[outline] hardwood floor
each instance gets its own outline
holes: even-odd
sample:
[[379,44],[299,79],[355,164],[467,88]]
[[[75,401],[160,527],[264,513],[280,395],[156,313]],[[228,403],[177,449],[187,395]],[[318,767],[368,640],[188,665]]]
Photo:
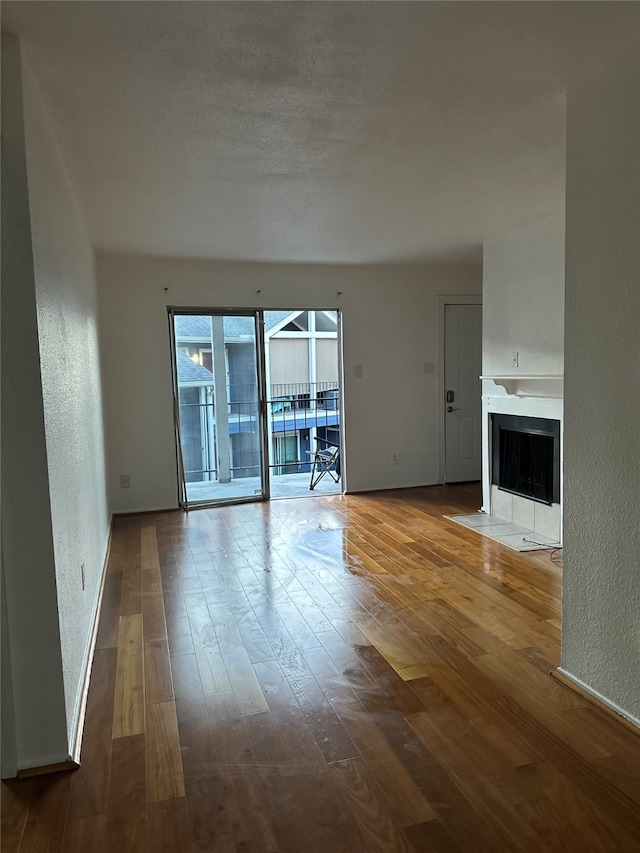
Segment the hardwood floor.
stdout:
[[472,511],[480,504],[477,488],[465,486],[285,501],[116,519],[88,702],[81,769],[3,785],[3,853],[47,851],[106,853],[316,853],[429,853],[527,851],[640,851],[640,738],[547,675],[559,663],[560,571],[546,552],[518,554],[442,518],[446,514]]

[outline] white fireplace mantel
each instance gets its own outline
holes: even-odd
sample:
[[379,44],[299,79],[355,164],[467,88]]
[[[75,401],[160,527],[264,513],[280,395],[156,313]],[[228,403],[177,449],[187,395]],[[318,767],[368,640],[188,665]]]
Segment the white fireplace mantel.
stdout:
[[537,397],[559,399],[563,399],[563,374],[511,374],[507,375],[480,375],[481,380],[489,380],[505,389],[506,393],[511,396],[522,397]]

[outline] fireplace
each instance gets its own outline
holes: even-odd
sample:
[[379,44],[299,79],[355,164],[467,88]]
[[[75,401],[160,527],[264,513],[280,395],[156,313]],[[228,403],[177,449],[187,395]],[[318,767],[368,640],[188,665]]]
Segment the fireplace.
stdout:
[[500,490],[549,505],[560,502],[560,422],[556,420],[501,414],[493,414],[491,419],[492,455],[491,481]]

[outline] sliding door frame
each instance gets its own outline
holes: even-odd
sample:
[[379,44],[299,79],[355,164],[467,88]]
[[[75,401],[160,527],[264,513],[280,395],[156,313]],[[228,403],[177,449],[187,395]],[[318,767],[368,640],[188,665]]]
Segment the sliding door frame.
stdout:
[[269,464],[269,428],[267,412],[266,359],[264,310],[255,308],[256,337],[257,345],[256,351],[257,357],[257,372],[261,442],[261,466],[263,486],[263,495],[262,500],[266,501],[270,500],[271,482]]
[[[264,313],[262,309],[235,309],[176,306],[168,306],[168,320],[170,339],[171,367],[174,417],[174,430],[176,445],[176,461],[178,481],[178,505],[186,511],[193,507],[201,508],[242,503],[266,501],[270,500],[270,480],[267,427],[266,368],[264,325]],[[177,348],[175,332],[175,316],[211,316],[212,317],[238,316],[252,318],[254,323],[257,391],[258,395],[258,420],[262,491],[260,495],[249,495],[245,497],[227,498],[221,500],[189,501],[187,492],[181,440],[179,402],[179,388],[177,368]]]

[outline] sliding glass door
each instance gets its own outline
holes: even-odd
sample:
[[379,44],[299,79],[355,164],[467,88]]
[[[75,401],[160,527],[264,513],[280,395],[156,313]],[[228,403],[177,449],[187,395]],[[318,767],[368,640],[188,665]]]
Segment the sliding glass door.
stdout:
[[264,311],[266,362],[268,430],[269,447],[270,489],[272,499],[341,493],[340,461],[331,465],[332,474],[316,479],[313,475],[314,461],[319,451],[340,446],[341,401],[340,366],[340,316],[336,310],[293,310],[285,311]]
[[184,505],[263,499],[268,497],[268,478],[266,474],[266,439],[264,423],[264,353],[261,312],[220,312],[205,310],[170,309],[169,315],[173,350],[174,405],[181,500]]

